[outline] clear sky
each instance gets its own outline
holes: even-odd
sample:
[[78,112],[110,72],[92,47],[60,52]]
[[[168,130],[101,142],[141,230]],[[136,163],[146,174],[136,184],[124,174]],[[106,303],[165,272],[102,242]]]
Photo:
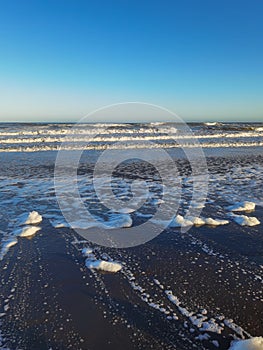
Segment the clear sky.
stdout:
[[0,121],[52,121],[76,120],[96,108],[112,103],[131,101],[142,101],[161,105],[172,110],[187,120],[263,120],[263,0],[157,0],[92,0],[0,0]]

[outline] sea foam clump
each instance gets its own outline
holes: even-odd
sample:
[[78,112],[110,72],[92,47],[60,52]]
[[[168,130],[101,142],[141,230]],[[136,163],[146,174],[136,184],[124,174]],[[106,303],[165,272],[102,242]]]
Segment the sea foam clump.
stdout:
[[35,235],[35,233],[39,231],[40,229],[41,231],[41,228],[37,226],[26,226],[16,231],[15,232],[16,235],[22,237],[30,237],[34,235]]
[[207,218],[206,217],[205,222],[206,225],[217,226],[229,224],[229,221],[227,220],[217,219]]
[[232,215],[234,221],[238,224],[242,226],[255,226],[260,224],[260,221],[255,217],[250,217],[243,215]]
[[110,262],[102,260],[93,260],[87,259],[85,263],[86,267],[90,269],[94,269],[103,271],[115,273],[121,270],[122,269],[122,265],[120,263],[114,262]]
[[20,221],[19,225],[31,225],[40,224],[38,223],[42,222],[42,217],[37,211],[33,211],[28,214],[24,214],[19,217]]
[[231,344],[231,348],[230,346],[229,350],[262,350],[263,348],[263,337],[255,337],[253,338],[245,340],[235,341],[234,340]]
[[37,212],[35,211],[31,211],[33,212],[23,214],[18,217],[15,221],[15,224],[23,227],[20,227],[15,230],[10,234],[3,238],[2,242],[1,243],[0,256],[0,260],[2,260],[4,256],[9,250],[11,247],[18,243],[17,236],[24,237],[30,237],[32,236],[42,229],[38,226],[35,225],[39,224],[42,220],[42,216]]
[[255,210],[255,206],[256,206],[254,202],[244,201],[243,202],[239,202],[233,205],[227,207],[226,209],[230,211],[238,212],[245,211],[251,211]]
[[229,221],[227,220],[217,219],[209,218],[189,217],[186,219],[182,216],[181,215],[177,215],[175,219],[172,222],[170,226],[171,227],[185,227],[194,225],[197,226],[207,225],[214,226],[225,225],[229,223]]
[[153,219],[150,221],[155,224],[160,225],[164,227],[176,228],[179,227],[189,227],[194,225],[198,227],[205,225],[213,226],[215,227],[217,226],[229,224],[229,220],[218,219],[208,218],[196,217],[190,216],[186,218],[180,215],[177,215],[172,221],[164,220],[157,220]]
[[205,219],[198,217],[191,217],[187,218],[192,222],[192,224],[196,226],[200,226],[205,225],[206,221],[205,223]]
[[32,236],[41,229],[39,226],[35,226],[38,225],[41,221],[42,223],[42,217],[37,211],[33,211],[28,214],[22,214],[19,218],[19,226],[23,226],[24,227],[20,228],[13,232],[13,235],[23,237],[28,237]]
[[181,215],[177,215],[174,219],[170,224],[169,226],[172,227],[184,227],[191,226],[193,225],[192,221],[186,219],[182,216]]
[[16,238],[15,237],[12,237],[8,238],[2,242],[2,246],[0,252],[0,260],[2,260],[4,256],[8,251],[10,247],[14,246],[18,242]]
[[228,220],[220,219],[207,218],[197,217],[189,217],[189,219],[192,223],[192,225],[199,226],[206,225],[213,226],[217,226],[229,224],[229,222]]

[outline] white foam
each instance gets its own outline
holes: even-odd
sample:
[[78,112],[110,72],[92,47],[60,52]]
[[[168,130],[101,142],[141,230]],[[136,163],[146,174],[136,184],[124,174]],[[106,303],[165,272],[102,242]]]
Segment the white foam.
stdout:
[[193,225],[192,221],[186,219],[182,216],[181,215],[177,215],[174,219],[170,224],[169,226],[172,227],[184,227],[191,226]]
[[181,215],[177,215],[176,219],[171,223],[170,227],[182,227],[195,225],[196,226],[208,225],[213,226],[225,225],[229,223],[229,221],[228,220],[220,219],[206,218],[200,217],[196,217],[190,216],[186,218],[188,219],[183,218]]
[[62,219],[61,220],[57,219],[53,220],[50,220],[51,225],[55,228],[68,228],[70,227],[69,224]]
[[[98,228],[106,229],[123,228],[128,228],[132,226],[133,222],[131,216],[128,214],[123,214],[119,213],[121,214],[110,214],[107,221],[102,221],[96,220],[98,221],[79,220],[74,222],[70,222],[70,227],[73,229],[87,229],[95,227]],[[56,225],[60,225],[58,221]]]
[[198,217],[188,217],[188,218],[192,223],[193,225],[197,226],[201,226],[205,224],[206,223],[205,219]]
[[194,217],[190,216],[186,218],[180,215],[177,215],[174,219],[170,221],[160,220],[152,220],[150,221],[156,224],[164,227],[168,227],[168,226],[172,228],[179,227],[189,227],[194,225],[197,226],[208,225],[213,226],[217,226],[229,224],[229,220],[219,219]]
[[263,337],[256,337],[249,339],[245,340],[233,341],[231,344],[231,348],[230,346],[229,350],[262,350],[263,348]]
[[248,333],[241,327],[234,323],[234,321],[229,319],[225,319],[225,315],[218,315],[214,317],[209,318],[207,309],[201,309],[197,312],[190,311],[186,308],[181,306],[181,301],[175,296],[171,290],[165,290],[164,286],[156,279],[154,279],[155,284],[163,289],[166,296],[178,309],[181,314],[189,319],[190,322],[195,326],[202,332],[211,332],[221,334],[225,327],[226,326],[232,330],[235,334],[244,339],[244,336],[251,337],[249,333]]
[[86,267],[90,269],[93,269],[105,271],[115,273],[121,270],[122,269],[122,265],[120,263],[114,262],[110,262],[102,260],[93,260],[87,259],[85,263]]
[[217,219],[207,218],[206,217],[205,222],[206,225],[217,226],[229,224],[229,221],[227,220]]
[[260,221],[255,217],[250,217],[243,215],[231,215],[231,216],[236,223],[242,226],[255,226],[260,224]]
[[230,211],[240,212],[241,211],[253,211],[255,209],[255,205],[257,205],[253,202],[245,201],[241,202],[239,202],[233,205],[227,207],[226,209]]
[[37,211],[33,211],[28,214],[22,214],[19,218],[20,221],[19,225],[35,225],[40,223],[41,221],[42,223],[42,217]]
[[[98,222],[94,221],[82,220],[77,220],[79,221],[70,222],[68,225],[68,228],[69,227],[73,229],[84,229],[82,230],[88,229],[94,227],[98,227],[102,226],[102,224]],[[62,225],[67,225],[67,224],[63,223],[58,224],[57,227],[67,227],[67,226],[61,226]]]
[[218,122],[208,122],[204,123],[206,126],[213,126],[218,125]]
[[2,245],[0,253],[0,260],[2,260],[4,256],[8,251],[10,247],[14,246],[18,242],[16,238],[14,237],[10,237],[8,238],[2,242]]
[[208,319],[207,315],[206,317],[207,311],[203,309],[203,313],[194,314],[196,313],[190,311],[186,308],[181,306],[181,303],[179,299],[169,290],[165,290],[165,293],[167,297],[172,303],[176,305],[178,309],[183,316],[188,317],[192,324],[198,328],[203,332],[211,332],[219,334],[224,330],[224,326],[220,324],[213,318]]
[[35,235],[40,229],[41,231],[41,228],[37,226],[26,226],[14,232],[15,235],[22,237],[29,237]]
[[128,214],[114,214],[109,216],[109,221],[105,222],[106,227],[109,228],[128,228],[132,226],[133,222],[131,216]]
[[[88,145],[84,149],[96,149],[98,150],[107,148],[116,149],[124,148],[129,149],[168,148],[182,147],[174,141],[173,135],[177,132],[173,127],[163,128],[144,127],[140,129],[136,128],[131,129],[123,128],[110,129],[107,127],[103,127],[96,125],[96,128],[84,126],[83,130],[79,128],[75,129],[65,129],[62,127],[56,130],[49,130],[49,129],[30,131],[26,130],[17,132],[0,132],[1,141],[0,148],[1,152],[15,152],[17,151],[30,152],[56,150],[60,149],[67,150],[83,150],[83,141]],[[176,140],[183,140],[185,148],[189,148],[196,147],[194,140],[197,139],[202,143],[202,148],[243,147],[254,147],[263,146],[262,137],[262,128],[255,128],[255,131],[235,132],[230,133],[221,131],[206,133],[204,134],[199,130],[197,135],[179,134],[176,135]],[[115,141],[121,141],[121,145]],[[150,147],[148,141],[152,141]],[[164,141],[160,143],[154,141]]]

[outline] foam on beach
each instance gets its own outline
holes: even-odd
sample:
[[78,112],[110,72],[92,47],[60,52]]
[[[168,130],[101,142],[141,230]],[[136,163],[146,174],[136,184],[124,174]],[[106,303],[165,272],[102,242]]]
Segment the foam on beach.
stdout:
[[189,216],[191,217],[187,217],[189,218],[187,219],[191,221],[193,225],[198,226],[206,225],[205,224],[206,222],[204,221],[206,220],[200,217],[195,217]]
[[36,234],[36,232],[42,229],[39,226],[35,226],[29,225],[24,227],[20,229],[19,229],[13,233],[17,236],[24,237],[30,237]]
[[213,226],[214,227],[222,225],[226,225],[229,224],[229,220],[208,218],[196,217],[188,216],[190,217],[185,218],[181,215],[177,215],[173,220],[169,221],[155,220],[151,220],[154,224],[160,225],[164,227],[177,228],[195,226],[199,227],[205,225]]
[[216,226],[225,225],[229,224],[229,221],[228,220],[220,219],[206,218],[205,220],[205,224],[211,226]]
[[169,226],[172,227],[184,227],[191,226],[193,225],[192,221],[186,219],[182,216],[181,215],[177,215],[174,219],[170,224]]
[[34,225],[38,224],[42,222],[42,217],[37,211],[33,211],[28,214],[27,213],[23,214],[18,218],[20,227],[22,225]]
[[233,341],[231,344],[231,348],[230,346],[229,350],[262,350],[263,348],[263,337],[256,337],[249,339],[245,340]]
[[260,221],[255,217],[251,217],[243,215],[231,215],[231,216],[236,223],[242,226],[255,226],[260,224]]
[[[184,161],[176,160],[182,179],[179,213],[172,221],[165,222],[171,229],[155,242],[139,249],[105,249],[85,240],[80,240],[74,245],[77,250],[77,257],[69,242],[72,236],[76,240],[81,238],[71,230],[69,225],[59,209],[56,199],[50,166],[45,166],[45,156],[42,152],[41,156],[34,154],[36,162],[30,161],[32,154],[25,158],[32,169],[19,160],[18,167],[10,166],[10,179],[8,169],[3,168],[1,187],[1,238],[0,257],[10,250],[3,263],[3,280],[13,268],[8,283],[14,284],[16,274],[23,270],[14,268],[24,261],[23,254],[27,254],[26,258],[35,257],[34,250],[39,248],[66,241],[65,248],[72,263],[76,263],[82,274],[81,285],[87,283],[87,291],[99,296],[94,302],[106,309],[108,299],[110,302],[109,319],[119,318],[122,304],[113,309],[110,299],[114,301],[116,294],[112,286],[112,277],[125,284],[125,290],[130,299],[123,299],[123,306],[127,300],[136,306],[145,303],[141,309],[146,322],[151,321],[151,315],[156,316],[157,322],[159,313],[161,329],[165,328],[172,341],[178,336],[179,348],[181,331],[189,349],[206,347],[213,348],[212,343],[219,348],[226,346],[233,339],[243,339],[251,337],[232,320],[240,320],[240,311],[251,301],[255,307],[255,324],[257,324],[259,312],[256,306],[261,302],[262,271],[250,262],[257,256],[246,249],[246,243],[256,246],[261,227],[253,229],[240,227],[234,223],[229,226],[229,230],[220,230],[220,226],[236,220],[254,225],[258,223],[246,211],[254,210],[256,205],[262,204],[262,163],[248,157],[234,162],[222,158],[210,160],[212,180],[209,184],[209,191],[206,200],[201,196],[207,207],[199,218],[199,209],[186,216],[191,198],[193,177],[184,171]],[[95,195],[88,166],[88,173],[83,176],[81,170],[78,177],[79,191],[87,210],[91,208],[98,217],[90,218],[75,205],[75,201],[68,198],[68,185],[62,182],[66,210],[75,221],[71,228],[83,228],[96,227],[100,229],[123,228],[119,234],[129,235],[129,228],[154,217],[154,213],[163,202],[164,194],[169,194],[172,203],[177,201],[177,190],[171,191],[159,182],[159,177],[151,172],[149,176],[149,196],[142,206],[136,206],[135,212],[128,202],[131,197],[132,179],[122,180],[118,170],[112,178],[113,193],[123,202],[123,209],[116,213],[100,204],[99,199]],[[236,290],[228,285],[237,286],[240,305],[226,312],[226,316],[233,319],[224,318],[224,307],[220,310],[220,294],[217,287],[219,283],[226,296],[235,298]],[[45,227],[49,231],[48,219],[55,228],[66,228],[57,231],[60,236],[46,234],[32,245],[22,237],[31,237],[41,231],[38,225],[42,220],[40,212],[45,220]],[[244,252],[248,259],[243,259],[235,248],[231,255],[232,244],[228,244],[228,232],[238,249],[241,234]],[[101,173],[101,192],[105,199],[112,181],[105,181],[106,176]],[[233,341],[231,350],[258,349],[248,347],[248,341]],[[28,286],[27,282],[22,285],[10,307],[14,315],[18,309],[15,303]],[[39,287],[46,284],[45,260],[38,253],[36,262],[44,268]],[[195,229],[187,235],[178,234],[180,227],[201,226],[210,226],[206,228]],[[221,143],[221,138],[214,134],[212,140],[210,135],[203,135],[202,142],[206,139],[208,145]],[[143,135],[144,129],[140,138],[168,141],[166,135]],[[40,146],[44,150],[46,142],[28,144],[24,142],[22,146],[32,150]],[[46,147],[57,148],[52,134]],[[114,273],[118,274],[105,279],[98,271]],[[127,177],[135,175],[133,165],[127,167]],[[242,322],[242,326],[253,333],[251,323]],[[93,147],[104,146],[105,137],[100,133],[98,137],[102,142]],[[118,140],[118,126],[115,136],[107,135],[108,140]],[[261,220],[262,208],[257,206],[256,216]],[[197,281],[197,291],[193,294],[189,288]],[[202,209],[203,204],[193,203],[192,207]],[[148,348],[140,339],[136,330],[139,345]],[[171,217],[176,215],[175,205],[171,205],[172,212]],[[216,298],[207,300],[206,296],[214,293]],[[255,345],[255,338],[249,340],[249,347]],[[173,269],[175,258],[178,262],[179,269]],[[139,190],[135,200],[144,198]],[[87,162],[92,164],[94,158],[90,157]],[[112,258],[107,257],[105,251],[112,254]],[[104,305],[104,291],[108,297]],[[9,160],[14,155],[3,155]],[[7,286],[3,284],[3,293],[7,290]],[[160,344],[165,341],[160,334]],[[218,244],[217,238],[226,245]],[[62,129],[59,125],[54,133]],[[155,220],[159,226],[163,222]],[[129,135],[125,135],[122,140],[127,139]],[[246,198],[247,202],[238,202]],[[52,279],[48,283],[52,288]],[[126,321],[126,309],[123,314]],[[158,282],[159,276],[164,281]],[[8,297],[3,295],[3,302]],[[211,231],[216,233],[209,237]],[[151,328],[154,334],[157,329]],[[187,269],[183,264],[187,261]],[[148,176],[147,170],[143,175]],[[237,235],[231,235],[236,231]]]
[[[91,228],[111,229],[120,228],[128,228],[132,226],[133,222],[132,218],[131,218],[130,214],[126,213],[112,213],[107,215],[105,220],[99,217],[88,219],[81,219],[73,221],[67,222],[64,217],[56,215],[50,215],[49,220],[51,224],[55,228],[69,228],[74,229],[87,230]],[[85,217],[85,214],[82,216]]]
[[183,306],[181,300],[170,290],[166,290],[163,284],[158,280],[154,278],[154,283],[163,291],[167,299],[176,306],[180,314],[184,317],[188,318],[194,328],[193,331],[197,331],[201,333],[194,339],[205,340],[210,339],[212,333],[219,335],[223,333],[226,327],[234,332],[236,336],[243,338],[246,336],[250,336],[244,329],[235,323],[232,319],[228,319],[222,314],[218,314],[215,316],[209,315],[209,311],[204,308],[199,308],[194,311],[189,309],[185,306]]
[[95,260],[87,259],[85,263],[86,267],[93,270],[93,269],[98,270],[114,273],[115,273],[121,270],[122,269],[122,265],[120,263],[116,262],[110,262],[102,260]]
[[196,217],[189,217],[188,220],[189,221],[193,224],[191,225],[200,226],[206,225],[213,226],[218,226],[225,225],[229,224],[229,220],[221,219],[216,219],[209,217],[210,218]]
[[0,260],[2,260],[4,256],[12,246],[16,245],[18,241],[17,241],[16,237],[11,237],[6,239],[2,242],[2,246],[0,252]]
[[25,213],[17,217],[14,221],[15,225],[21,227],[19,227],[15,229],[10,233],[5,235],[2,240],[1,245],[0,256],[0,260],[2,260],[5,255],[9,250],[10,248],[18,243],[18,241],[16,237],[30,237],[34,236],[37,232],[41,230],[41,227],[37,226],[41,221],[42,223],[42,217],[37,211],[33,211],[29,213]]
[[25,237],[30,237],[36,234],[41,228],[39,226],[35,226],[42,222],[42,217],[37,211],[33,211],[28,214],[24,214],[19,217],[20,222],[19,225],[24,227],[18,229],[12,233],[16,236]]
[[233,205],[227,207],[226,209],[230,211],[238,212],[245,211],[251,211],[255,210],[256,203],[248,201],[242,201],[244,202],[239,202]]

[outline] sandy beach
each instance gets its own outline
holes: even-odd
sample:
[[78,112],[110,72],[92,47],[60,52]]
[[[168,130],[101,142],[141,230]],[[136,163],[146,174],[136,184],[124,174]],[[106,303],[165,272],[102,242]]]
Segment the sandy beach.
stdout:
[[[210,176],[208,194],[204,208],[200,216],[204,221],[204,225],[194,225],[187,233],[182,233],[179,221],[168,227],[154,239],[137,247],[121,249],[100,246],[84,239],[73,229],[67,226],[57,205],[53,181],[56,152],[12,152],[2,153],[0,230],[1,235],[0,340],[1,348],[30,350],[67,349],[97,350],[124,349],[229,349],[231,341],[252,338],[263,334],[262,316],[263,248],[262,172],[263,160],[260,147],[243,149],[237,148],[207,150],[207,163]],[[134,161],[116,170],[115,179],[119,185],[120,195],[129,194],[129,190],[123,184],[125,177],[129,183],[137,168],[152,185],[154,196],[140,212],[130,214],[133,226],[138,226],[149,218],[159,196],[160,181],[151,168]],[[80,183],[87,202],[109,222],[112,217],[98,207],[88,183],[93,167],[94,152],[90,151],[85,156],[79,170]],[[183,195],[178,215],[183,215],[191,185],[188,162],[174,153],[174,158],[180,171]],[[32,225],[41,228],[34,235],[26,234],[18,219],[22,215],[28,215],[33,210],[42,216],[42,221]],[[106,261],[121,264],[121,270],[115,273],[90,269],[85,261],[90,260],[95,261]],[[255,204],[255,209],[234,213],[229,207],[245,201]],[[259,223],[249,227],[247,217],[256,217]],[[130,228],[117,228],[124,236]],[[17,240],[13,245],[7,246],[8,239]],[[245,223],[235,221],[238,214]],[[91,160],[87,166],[87,159]]]

